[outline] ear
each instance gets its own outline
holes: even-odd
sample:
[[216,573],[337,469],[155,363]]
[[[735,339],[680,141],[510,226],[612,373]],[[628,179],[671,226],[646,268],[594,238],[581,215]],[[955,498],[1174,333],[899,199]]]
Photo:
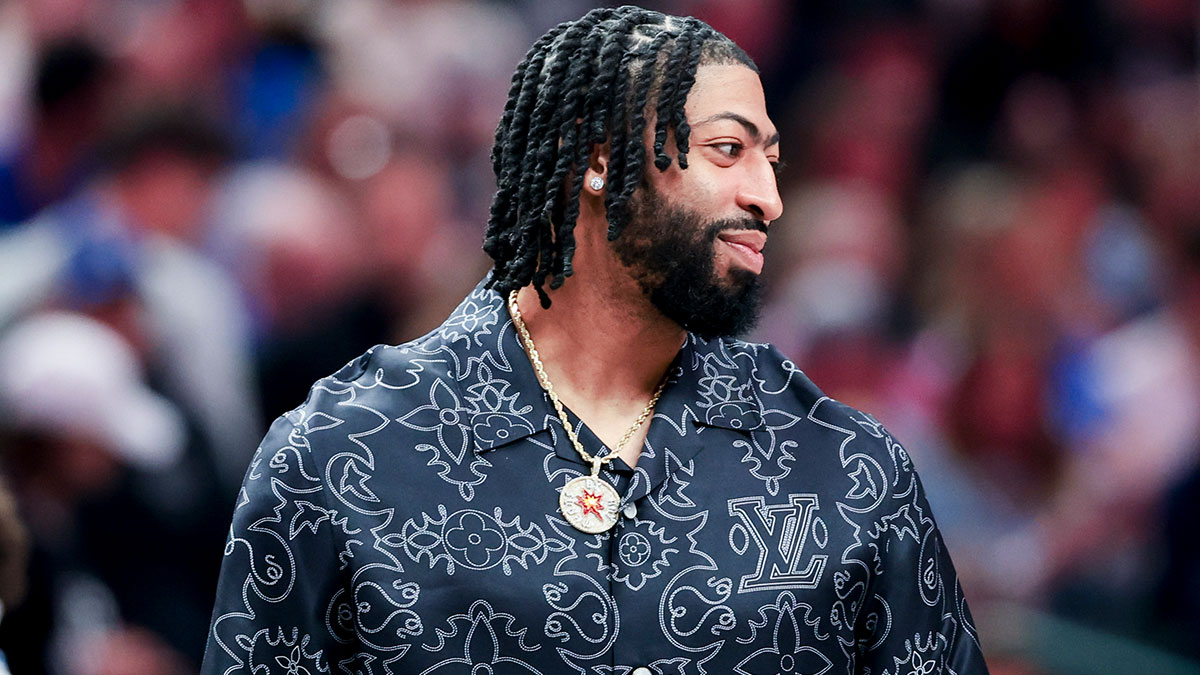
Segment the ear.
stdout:
[[606,141],[602,144],[597,144],[592,147],[587,168],[584,174],[584,180],[583,189],[586,194],[594,196],[602,196],[608,187],[608,180],[607,167],[610,157],[610,144]]

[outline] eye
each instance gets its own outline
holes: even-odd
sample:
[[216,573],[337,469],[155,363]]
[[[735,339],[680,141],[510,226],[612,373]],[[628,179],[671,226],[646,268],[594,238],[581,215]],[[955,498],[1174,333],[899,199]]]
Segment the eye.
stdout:
[[777,161],[770,162],[772,169],[777,180],[778,180],[786,167],[786,163],[782,161]]
[[723,142],[709,145],[722,154],[732,158],[738,157],[741,153],[744,147],[741,143],[733,142]]

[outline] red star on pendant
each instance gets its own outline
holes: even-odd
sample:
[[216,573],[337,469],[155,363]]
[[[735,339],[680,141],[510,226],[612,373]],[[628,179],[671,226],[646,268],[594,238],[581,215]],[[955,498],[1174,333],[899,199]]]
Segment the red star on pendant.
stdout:
[[590,513],[600,518],[600,511],[604,509],[601,500],[601,495],[584,490],[581,495],[577,498],[577,503],[582,509],[584,515]]

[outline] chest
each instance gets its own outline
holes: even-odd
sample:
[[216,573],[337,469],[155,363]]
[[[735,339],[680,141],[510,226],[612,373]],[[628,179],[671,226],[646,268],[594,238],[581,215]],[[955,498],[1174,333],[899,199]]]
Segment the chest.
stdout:
[[633,472],[603,474],[622,497],[616,526],[594,536],[573,529],[558,510],[559,489],[587,469],[555,449],[567,440],[546,432],[484,454],[436,452],[436,442],[406,442],[385,453],[358,484],[378,501],[349,518],[345,581],[361,649],[382,655],[402,652],[410,667],[434,665],[453,653],[468,661],[503,656],[525,664],[534,672],[563,672],[566,665],[583,670],[675,660],[715,672],[736,672],[739,664],[764,650],[831,663],[846,657],[842,646],[853,643],[853,623],[867,578],[867,566],[845,552],[856,547],[859,534],[837,511],[849,483],[841,463],[784,444],[787,439],[755,438],[755,434],[713,429],[646,444]]

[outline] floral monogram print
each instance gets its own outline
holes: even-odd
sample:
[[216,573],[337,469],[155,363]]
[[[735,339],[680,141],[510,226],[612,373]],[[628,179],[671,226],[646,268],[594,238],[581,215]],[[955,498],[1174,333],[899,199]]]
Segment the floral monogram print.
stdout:
[[[500,296],[479,286],[441,327],[414,343],[376,347],[314,386],[306,403],[276,420],[251,462],[233,515],[203,670],[204,675],[556,674],[633,675],[775,674],[976,675],[986,672],[970,613],[908,452],[872,417],[825,397],[795,365],[770,346],[689,336],[672,365],[635,468],[615,460],[598,475],[620,495],[617,526],[603,534],[585,534],[570,526],[559,511],[559,493],[568,481],[590,472],[570,443],[533,373]],[[598,450],[602,442],[568,410],[582,444]]]

